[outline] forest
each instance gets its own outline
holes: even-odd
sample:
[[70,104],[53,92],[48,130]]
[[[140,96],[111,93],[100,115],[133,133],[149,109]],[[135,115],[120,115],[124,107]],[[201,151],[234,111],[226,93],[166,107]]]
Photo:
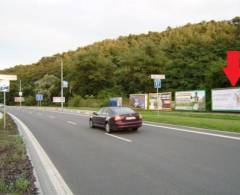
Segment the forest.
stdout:
[[[208,107],[210,107],[210,91],[214,88],[219,88],[230,87],[230,84],[225,75],[223,69],[226,64],[226,50],[240,50],[240,17],[236,17],[228,21],[205,21],[195,24],[188,24],[174,28],[168,27],[164,32],[149,32],[146,34],[122,36],[116,39],[108,39],[83,47],[81,47],[74,51],[69,51],[61,53],[48,57],[44,57],[35,63],[27,65],[17,65],[14,67],[0,71],[1,74],[16,74],[22,83],[22,89],[25,100],[25,105],[36,105],[35,95],[41,92],[44,96],[43,105],[52,105],[52,97],[60,95],[60,60],[63,59],[64,69],[64,80],[69,82],[68,88],[64,89],[64,96],[66,97],[68,106],[100,106],[106,104],[108,97],[119,96],[127,98],[132,93],[146,93],[155,92],[153,82],[150,77],[151,74],[166,74],[166,79],[162,82],[162,87],[160,91],[166,91],[173,92],[181,90],[191,90],[202,89],[206,90],[208,95],[207,99]],[[7,101],[9,105],[14,105],[14,97],[18,96],[19,86],[19,81],[11,82],[11,91],[7,95]]]

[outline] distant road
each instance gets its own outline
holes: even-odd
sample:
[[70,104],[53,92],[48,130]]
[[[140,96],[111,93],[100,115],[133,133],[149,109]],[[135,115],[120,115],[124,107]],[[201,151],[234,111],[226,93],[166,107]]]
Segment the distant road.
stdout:
[[96,129],[90,129],[88,125],[88,117],[82,114],[53,112],[34,109],[9,107],[8,111],[16,116],[24,122],[32,132],[44,149],[74,194],[79,195],[240,195],[240,141],[226,138],[174,130],[162,127],[148,126],[144,126],[137,132],[122,132],[110,134],[106,134],[104,130]]

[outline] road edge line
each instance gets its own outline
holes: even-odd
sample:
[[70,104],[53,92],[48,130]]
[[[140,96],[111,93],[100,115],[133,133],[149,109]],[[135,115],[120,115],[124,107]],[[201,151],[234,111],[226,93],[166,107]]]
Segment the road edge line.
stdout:
[[174,127],[169,127],[161,125],[156,125],[147,123],[143,123],[143,125],[148,126],[161,128],[170,129],[176,131],[185,132],[192,133],[196,134],[205,135],[216,137],[224,138],[229,139],[236,140],[240,141],[240,137],[228,136],[228,135],[213,133],[211,133],[199,131],[187,129],[178,128]]
[[[14,115],[10,113],[9,114],[17,124],[18,128],[25,140],[27,140],[26,147],[30,149],[31,145],[32,146],[38,157],[42,166],[44,169],[46,175],[47,175],[50,182],[54,190],[57,195],[73,195],[72,191],[70,189],[62,177],[53,163],[50,159],[47,154],[42,147],[35,137],[29,129],[19,118]],[[44,190],[41,185],[41,181],[39,181],[40,191],[43,192]]]

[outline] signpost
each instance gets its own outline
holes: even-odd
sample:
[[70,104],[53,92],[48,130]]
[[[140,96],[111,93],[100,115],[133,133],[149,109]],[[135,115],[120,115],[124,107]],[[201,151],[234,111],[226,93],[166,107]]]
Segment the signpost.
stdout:
[[43,94],[36,94],[36,101],[38,102],[38,106],[42,107],[41,106],[41,101],[43,101]]
[[21,108],[22,105],[22,98],[21,98],[23,94],[22,92],[21,85],[21,79],[20,81],[19,93],[20,99],[20,103],[19,101],[20,105]]
[[165,75],[156,74],[152,74],[151,77],[152,80],[153,78],[154,82],[154,88],[158,89],[157,90],[157,101],[158,115],[159,113],[159,95],[158,91],[161,87],[161,80],[165,79]]
[[4,116],[3,114],[4,120],[3,118],[4,122],[4,130],[6,127],[6,92],[9,92],[10,90],[10,81],[17,80],[17,76],[15,75],[8,75],[0,74],[0,92],[3,92],[4,94]]

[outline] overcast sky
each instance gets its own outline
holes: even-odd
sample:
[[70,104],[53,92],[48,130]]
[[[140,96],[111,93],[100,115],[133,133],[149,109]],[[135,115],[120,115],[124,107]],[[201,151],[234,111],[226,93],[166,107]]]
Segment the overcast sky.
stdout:
[[121,35],[146,33],[149,31],[163,31],[168,26],[174,27],[183,25],[187,23],[194,23],[206,20],[229,20],[240,14],[240,0],[166,0],[164,1],[158,0],[70,0],[0,0],[0,69],[2,69],[19,64],[27,64],[37,62],[41,57],[53,55],[53,54],[70,50],[108,38],[116,38]]

